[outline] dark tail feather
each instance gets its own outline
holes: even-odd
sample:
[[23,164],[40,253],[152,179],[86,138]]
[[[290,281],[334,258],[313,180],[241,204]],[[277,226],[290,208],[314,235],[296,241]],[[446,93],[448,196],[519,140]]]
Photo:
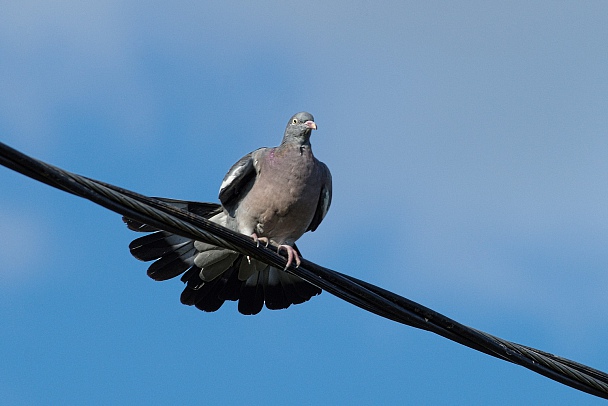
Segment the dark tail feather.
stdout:
[[238,300],[239,282],[238,277],[238,267],[242,257],[239,257],[224,273],[214,280],[207,282],[203,281],[200,277],[201,269],[193,265],[183,276],[181,280],[187,284],[181,296],[181,303],[188,305],[193,305],[199,309],[204,311],[211,312],[218,310],[226,300]]
[[253,315],[257,314],[262,310],[264,302],[264,287],[265,279],[267,279],[267,267],[265,269],[252,275],[245,281],[241,283],[241,288],[239,294],[238,311],[243,314],[248,315]]
[[194,248],[184,247],[181,250],[185,248],[190,250],[182,254],[178,251],[172,252],[162,257],[156,261],[148,268],[147,275],[151,278],[157,281],[164,281],[178,276],[187,270],[192,265],[184,258],[191,258],[195,255],[196,251]]
[[287,299],[286,293],[281,283],[281,277],[280,272],[286,273],[274,267],[268,267],[267,271],[268,273],[268,279],[266,284],[264,287],[264,295],[267,308],[272,309],[283,309],[288,307],[293,303]]
[[187,238],[161,231],[162,232],[156,232],[133,240],[129,245],[131,254],[138,259],[144,261],[150,261],[161,257],[169,253],[188,245],[193,249],[193,241]]

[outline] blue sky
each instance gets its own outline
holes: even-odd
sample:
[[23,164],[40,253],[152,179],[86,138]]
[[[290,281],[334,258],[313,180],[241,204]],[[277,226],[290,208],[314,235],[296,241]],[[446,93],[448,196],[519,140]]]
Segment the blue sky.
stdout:
[[[474,2],[199,2],[25,2],[0,1],[0,139],[19,150],[66,169],[151,195],[215,202],[220,181],[231,164],[250,150],[279,143],[287,118],[301,109],[314,113],[319,129],[312,138],[314,153],[331,168],[334,184],[333,206],[320,228],[298,242],[305,258],[387,288],[481,330],[608,371],[608,328],[608,96],[608,5],[602,1]],[[600,404],[600,400],[428,333],[378,318],[326,294],[284,311],[265,311],[254,317],[241,316],[232,302],[210,315],[179,304],[180,281],[154,282],[145,276],[146,265],[130,257],[127,246],[134,235],[125,228],[117,214],[0,168],[0,324],[0,395],[7,404],[417,404],[551,404]]]

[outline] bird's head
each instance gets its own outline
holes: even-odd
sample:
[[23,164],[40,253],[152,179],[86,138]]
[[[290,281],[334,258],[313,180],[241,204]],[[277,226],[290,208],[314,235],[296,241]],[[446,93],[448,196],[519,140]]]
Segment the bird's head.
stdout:
[[304,112],[300,112],[291,117],[288,122],[285,131],[283,142],[296,142],[302,144],[308,144],[312,129],[316,130],[317,128],[314,118],[310,113]]

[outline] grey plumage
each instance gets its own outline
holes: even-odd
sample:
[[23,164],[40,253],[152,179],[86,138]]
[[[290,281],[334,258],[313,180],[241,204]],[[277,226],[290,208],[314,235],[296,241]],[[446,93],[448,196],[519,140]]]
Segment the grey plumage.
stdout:
[[[269,241],[284,249],[299,264],[299,253],[293,243],[307,231],[314,231],[326,215],[331,203],[331,175],[327,167],[313,156],[310,141],[311,131],[317,127],[311,114],[303,112],[290,117],[280,146],[273,148],[261,148],[246,155],[234,164],[223,179],[219,193],[221,205],[165,199],[160,200],[195,213],[233,230],[263,241]],[[265,304],[268,309],[279,309],[307,301],[322,291],[300,278],[239,253],[162,231],[157,231],[133,241],[130,245],[131,254],[144,261],[156,260],[148,270],[148,275],[156,280],[165,280],[182,274],[186,287],[181,297],[182,303],[195,306],[203,311],[215,311],[227,300],[239,300],[238,309],[242,314],[257,314]],[[147,232],[156,230],[131,219],[124,219],[131,230]]]

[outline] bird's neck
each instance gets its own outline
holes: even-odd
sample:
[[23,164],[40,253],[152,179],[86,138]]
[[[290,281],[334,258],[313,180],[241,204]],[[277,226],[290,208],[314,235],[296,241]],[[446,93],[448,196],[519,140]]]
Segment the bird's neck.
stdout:
[[294,146],[306,146],[310,147],[311,146],[310,139],[309,137],[297,137],[285,136],[281,142],[281,146],[285,145]]
[[276,148],[276,152],[277,156],[291,156],[296,150],[300,156],[305,155],[312,155],[311,143],[307,140],[306,142],[302,143],[303,142],[292,141],[282,142],[280,146]]

